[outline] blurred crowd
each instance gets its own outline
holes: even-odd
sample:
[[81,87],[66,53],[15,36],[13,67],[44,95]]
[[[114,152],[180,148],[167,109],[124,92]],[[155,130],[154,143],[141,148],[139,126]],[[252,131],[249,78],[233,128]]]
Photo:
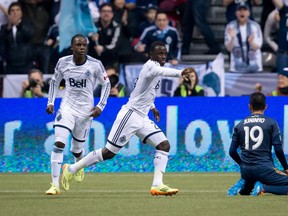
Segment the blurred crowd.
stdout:
[[[107,70],[114,69],[111,75],[116,83],[119,79],[119,65],[127,63],[142,63],[148,59],[148,48],[153,41],[160,40],[167,45],[168,54],[167,61],[174,65],[181,63],[181,56],[190,54],[193,49],[193,31],[198,30],[203,36],[208,48],[207,52],[200,54],[217,54],[221,52],[229,55],[230,66],[229,71],[234,72],[247,73],[263,71],[262,54],[264,47],[276,56],[276,64],[272,71],[283,75],[288,89],[288,73],[285,69],[288,64],[288,19],[286,15],[288,11],[288,1],[284,0],[142,0],[16,0],[0,0],[0,74],[34,74],[30,71],[36,69],[43,74],[53,74],[55,65],[60,57],[70,54],[70,46],[60,48],[61,40],[65,35],[64,28],[72,24],[63,22],[68,13],[75,17],[77,12],[70,11],[66,4],[79,4],[81,10],[87,6],[95,29],[85,33],[89,42],[88,55],[100,59]],[[223,36],[224,40],[222,44],[216,38],[212,29],[207,20],[207,16],[212,3],[216,2],[225,7],[226,27]],[[201,88],[198,87],[198,77],[196,82],[187,89],[188,84],[180,81],[176,95],[202,94]],[[262,7],[262,14],[259,23],[254,20],[253,11],[254,6]],[[125,91],[120,88],[116,92],[125,95]],[[186,86],[186,94],[183,90],[180,86]],[[288,95],[284,90],[278,94]],[[255,88],[259,89],[259,82]]]

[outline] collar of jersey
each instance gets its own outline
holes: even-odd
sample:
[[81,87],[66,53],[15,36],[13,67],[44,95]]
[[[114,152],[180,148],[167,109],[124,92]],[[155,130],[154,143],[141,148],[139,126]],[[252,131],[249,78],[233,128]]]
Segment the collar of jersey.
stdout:
[[[87,60],[87,56],[85,56],[85,61],[84,62],[80,64],[76,64],[75,62],[73,63],[77,66],[80,66],[85,64]],[[73,59],[73,61],[74,61],[74,60]]]
[[158,66],[160,66],[160,63],[156,61],[150,59],[150,61],[154,63]]

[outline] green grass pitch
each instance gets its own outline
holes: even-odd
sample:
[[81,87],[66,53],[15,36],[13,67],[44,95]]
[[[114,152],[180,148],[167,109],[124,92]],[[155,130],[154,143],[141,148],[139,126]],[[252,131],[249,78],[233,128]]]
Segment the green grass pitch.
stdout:
[[246,216],[250,215],[257,216],[262,216],[287,215],[287,196],[278,196],[267,194],[263,196],[253,197],[248,196],[226,197],[227,189],[237,181],[239,177],[239,173],[166,173],[164,177],[164,182],[172,187],[176,187],[180,190],[178,194],[174,196],[153,196],[148,193],[152,182],[153,173],[88,173],[82,183],[72,182],[68,193],[61,189],[61,194],[57,196],[49,196],[45,195],[45,191],[50,187],[50,175],[39,173],[34,174],[28,173],[18,174],[0,173],[0,216],[7,216],[45,215],[54,216],[88,215],[101,216],[168,216],[172,215],[179,216]]

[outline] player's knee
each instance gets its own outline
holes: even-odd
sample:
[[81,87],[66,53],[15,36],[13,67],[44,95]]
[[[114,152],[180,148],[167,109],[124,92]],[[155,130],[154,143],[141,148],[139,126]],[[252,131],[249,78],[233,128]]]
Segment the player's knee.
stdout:
[[159,150],[167,152],[169,152],[170,148],[170,142],[169,144],[168,140],[164,140],[166,141],[163,141],[156,146],[156,149]]
[[58,148],[63,149],[65,148],[65,143],[58,141],[56,141],[54,145]]
[[72,152],[73,156],[77,158],[81,156],[82,152],[78,153],[74,152]]
[[51,153],[51,164],[56,163],[61,164],[63,161],[63,153],[65,145],[64,143],[60,142],[55,142]]
[[105,160],[112,159],[116,154],[107,149],[108,148],[103,148],[102,151],[103,160]]

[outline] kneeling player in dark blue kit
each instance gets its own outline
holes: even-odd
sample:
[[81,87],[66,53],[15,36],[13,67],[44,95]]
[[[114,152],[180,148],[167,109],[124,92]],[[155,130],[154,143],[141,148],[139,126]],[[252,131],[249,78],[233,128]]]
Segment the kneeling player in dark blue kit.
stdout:
[[[256,196],[264,193],[270,193],[280,195],[288,195],[288,167],[282,147],[282,143],[279,128],[276,121],[264,115],[264,112],[267,108],[265,95],[259,92],[251,93],[249,108],[251,111],[251,115],[244,119],[235,127],[229,152],[234,161],[240,165],[241,175],[241,179],[232,187],[228,191],[228,196],[235,196],[239,193],[242,195],[249,195]],[[271,151],[273,145],[274,147],[275,153],[285,172],[282,172],[275,168]],[[241,150],[241,155],[239,155],[237,151],[239,146]]]

